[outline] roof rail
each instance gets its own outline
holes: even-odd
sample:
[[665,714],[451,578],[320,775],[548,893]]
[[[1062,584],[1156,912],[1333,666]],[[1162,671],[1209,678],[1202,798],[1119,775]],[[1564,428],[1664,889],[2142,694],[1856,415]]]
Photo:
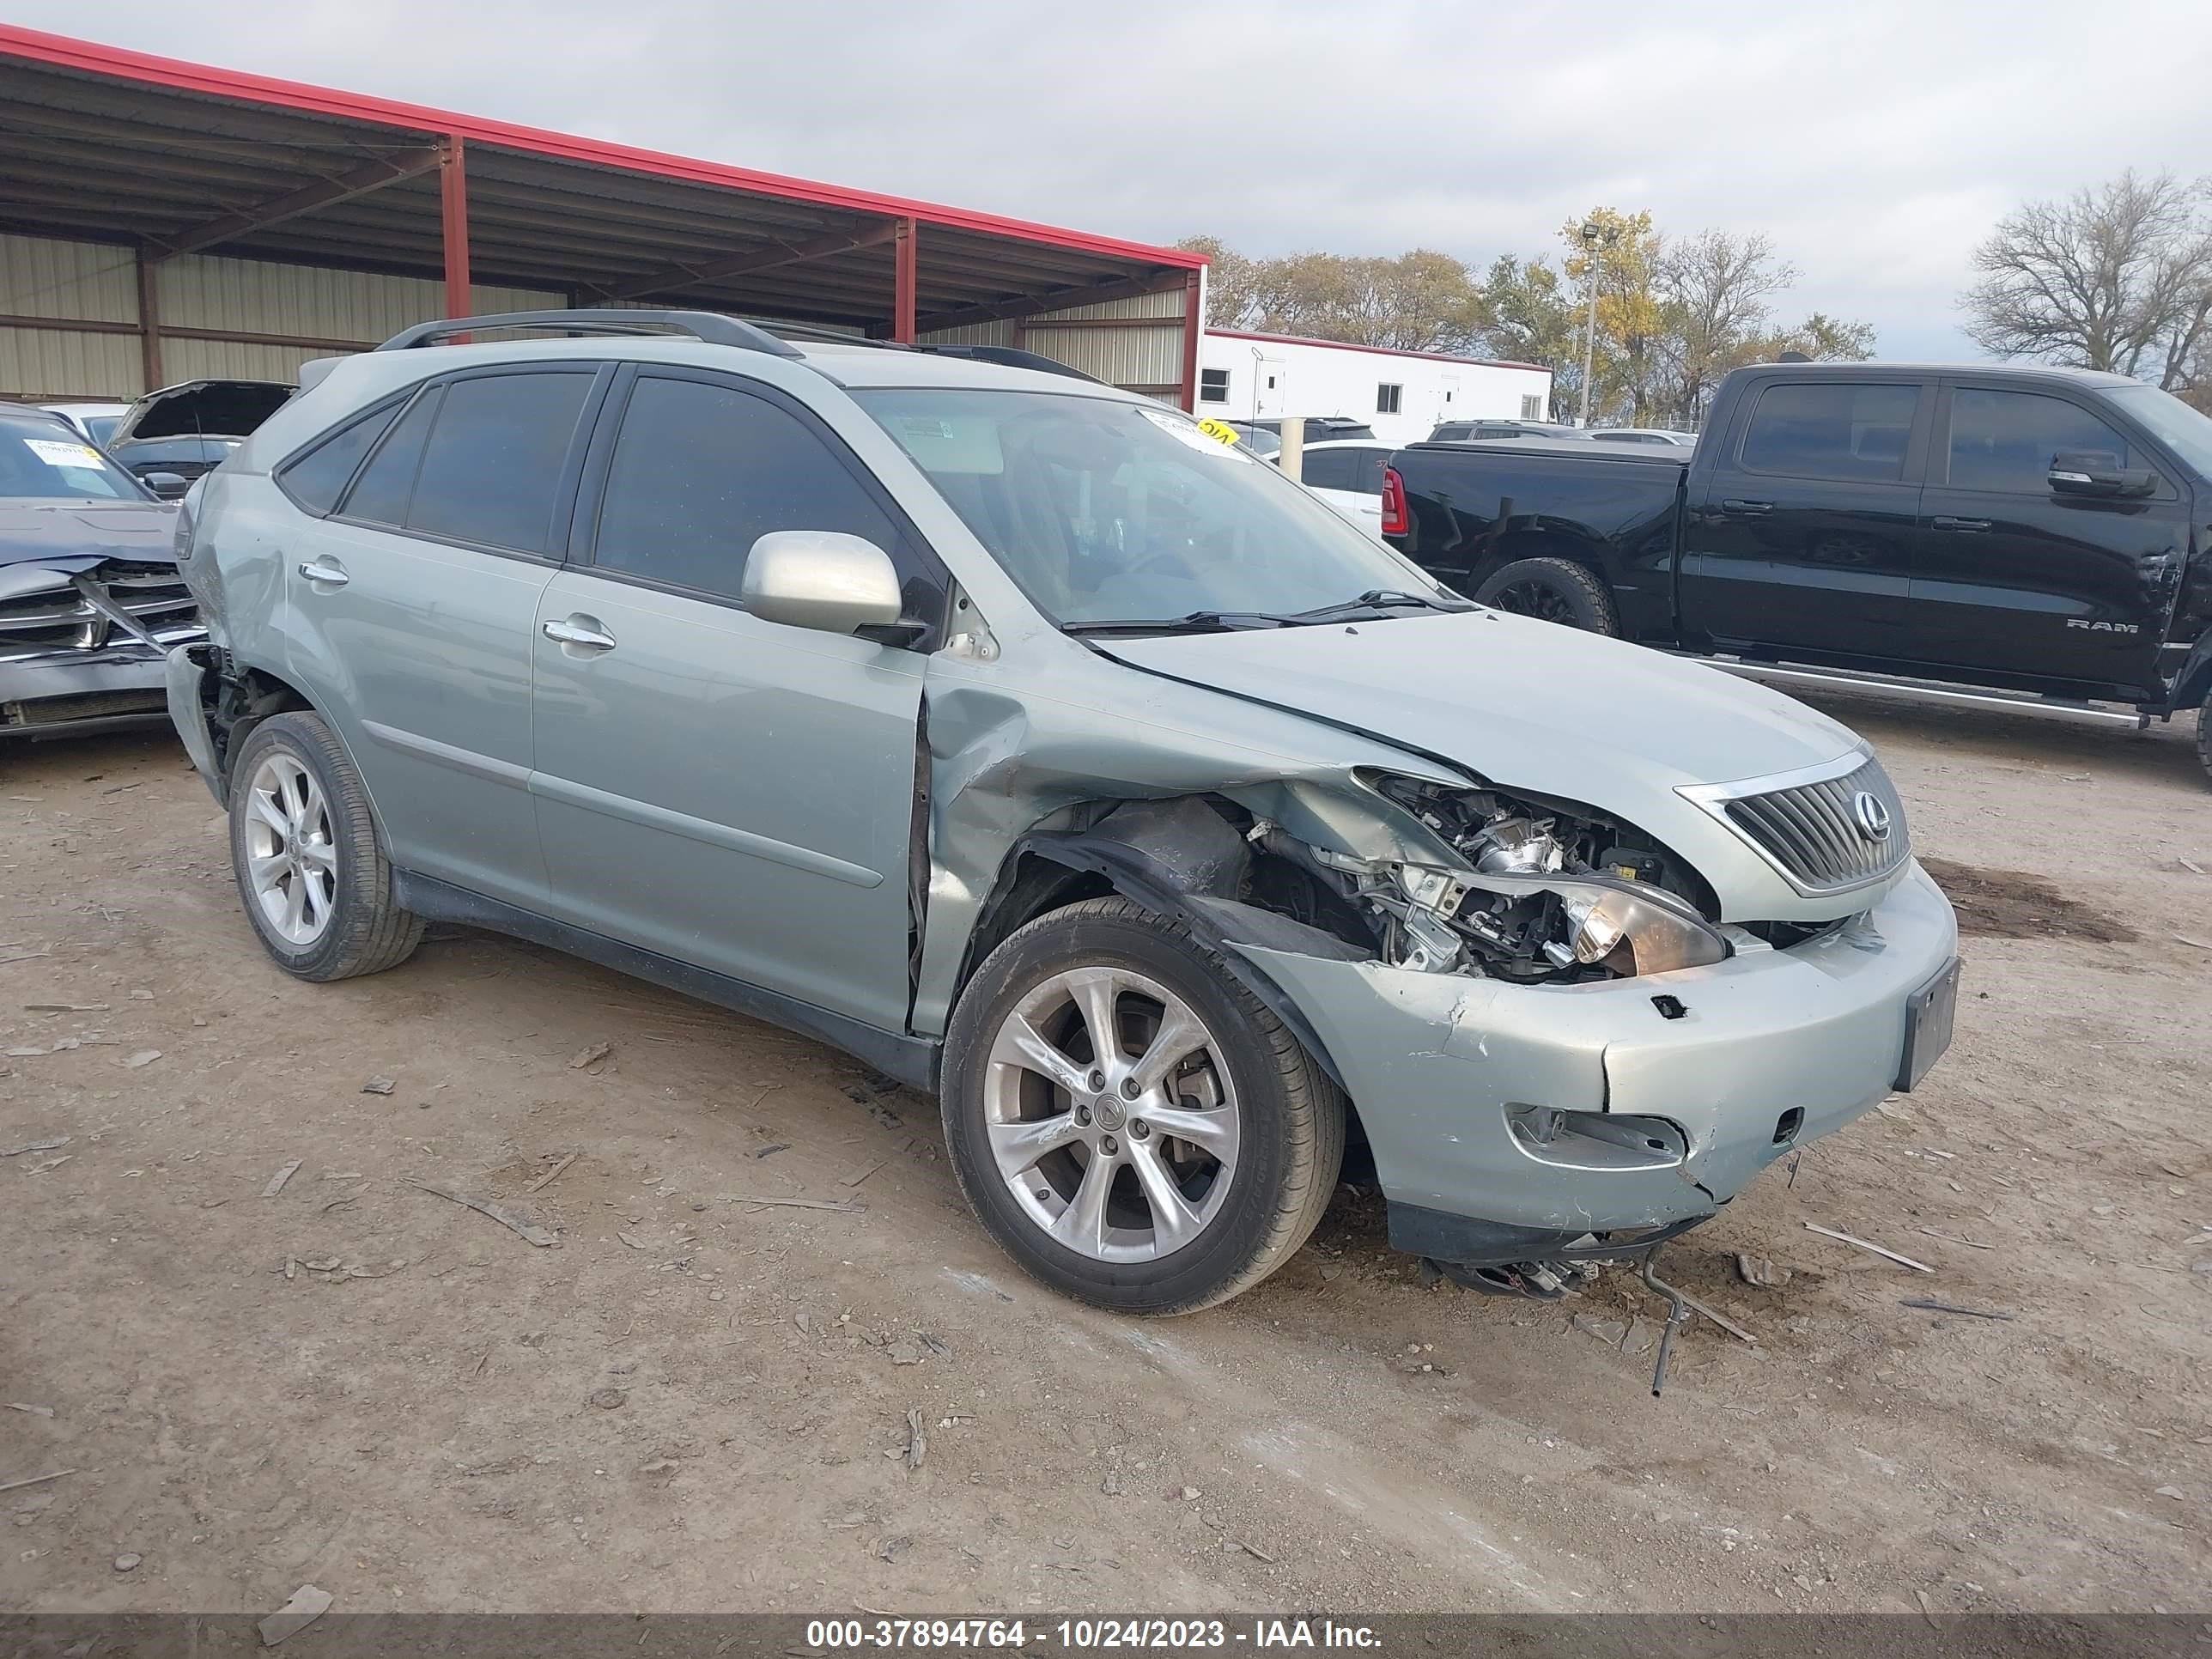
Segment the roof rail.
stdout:
[[381,351],[428,346],[459,335],[502,328],[586,334],[649,335],[669,331],[688,334],[703,343],[759,351],[786,358],[801,358],[799,349],[760,327],[732,317],[703,311],[611,308],[577,308],[501,313],[434,320],[405,329],[374,348]]

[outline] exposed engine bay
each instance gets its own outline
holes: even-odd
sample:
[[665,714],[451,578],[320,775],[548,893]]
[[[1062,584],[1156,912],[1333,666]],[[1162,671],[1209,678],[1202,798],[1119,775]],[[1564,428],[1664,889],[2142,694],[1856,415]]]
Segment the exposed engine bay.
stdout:
[[1717,963],[1730,954],[1729,939],[1708,918],[1717,907],[1703,881],[1683,860],[1635,828],[1580,806],[1522,799],[1493,789],[1454,789],[1407,776],[1373,779],[1377,792],[1413,815],[1466,861],[1458,868],[1364,859],[1309,845],[1262,819],[1248,833],[1255,848],[1306,871],[1330,900],[1324,914],[1303,914],[1296,895],[1255,872],[1255,900],[1346,937],[1355,920],[1385,962],[1419,971],[1481,975],[1522,983],[1576,982],[1644,975]]

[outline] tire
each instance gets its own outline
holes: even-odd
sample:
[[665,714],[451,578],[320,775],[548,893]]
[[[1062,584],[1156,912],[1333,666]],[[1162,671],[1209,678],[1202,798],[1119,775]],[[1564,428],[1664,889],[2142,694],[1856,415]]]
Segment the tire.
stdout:
[[[1032,1277],[1070,1297],[1116,1312],[1170,1316],[1213,1306],[1258,1282],[1288,1259],[1312,1232],[1334,1191],[1344,1151],[1344,1097],[1291,1034],[1185,927],[1119,897],[1081,902],[1029,922],[994,951],[965,988],[951,1022],[940,1096],[949,1150],[962,1192],[991,1237]],[[1118,985],[1110,999],[1121,1055],[1104,1070],[1121,1076],[1142,1071],[1160,1028],[1178,1008],[1200,1030],[1163,1085],[1128,1100],[1110,1074],[1096,1091],[1090,1020],[1065,975]],[[1053,1052],[1045,1067],[1007,1062],[1017,1013]],[[1035,1133],[1042,1153],[994,1152],[993,1122],[1004,1139],[1013,1124],[1058,1126]],[[1170,1217],[1152,1195],[1164,1172],[1182,1209]],[[1170,1112],[1201,1141],[1174,1135],[1146,1115]]]
[[1480,584],[1473,597],[1479,603],[1514,614],[1555,623],[1611,637],[1619,637],[1620,625],[1613,599],[1604,584],[1586,567],[1568,559],[1546,556],[1521,559],[1502,567]]
[[424,923],[397,904],[365,789],[349,757],[321,716],[295,710],[270,717],[252,727],[234,758],[230,788],[230,848],[240,900],[258,940],[277,964],[296,977],[319,983],[382,971],[406,960],[421,941]]

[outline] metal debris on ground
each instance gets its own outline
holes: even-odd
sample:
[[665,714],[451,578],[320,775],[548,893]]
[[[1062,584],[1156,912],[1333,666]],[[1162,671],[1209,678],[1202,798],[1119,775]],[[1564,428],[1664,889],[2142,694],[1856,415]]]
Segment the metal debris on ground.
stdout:
[[855,1174],[841,1178],[841,1184],[851,1188],[856,1188],[884,1166],[884,1162],[878,1162]]
[[21,1005],[25,1012],[47,1014],[106,1012],[110,1006],[104,1002],[86,1004],[33,1002]]
[[1761,1288],[1774,1288],[1786,1283],[1793,1276],[1790,1269],[1779,1267],[1768,1257],[1737,1252],[1734,1259],[1738,1275],[1746,1285]]
[[1996,1249],[1996,1245],[1964,1237],[1948,1235],[1929,1228],[1922,1227],[1916,1230],[1925,1236],[1935,1237],[1942,1241],[1983,1250],[1993,1250]]
[[930,1352],[941,1358],[951,1358],[954,1350],[948,1342],[931,1333],[924,1331],[915,1334],[920,1341]]
[[755,1159],[764,1159],[783,1151],[791,1150],[788,1143],[769,1142],[748,1150],[746,1156]]
[[258,1628],[264,1646],[274,1647],[301,1631],[328,1611],[334,1599],[331,1594],[310,1583],[299,1588],[283,1607],[258,1622]]
[[0,1492],[10,1492],[52,1481],[76,1473],[74,1468],[0,1483]]
[[1231,1540],[1236,1547],[1259,1561],[1269,1565],[1276,1565],[1276,1559],[1262,1551],[1248,1541],[1240,1538]]
[[261,1195],[265,1198],[272,1198],[280,1194],[289,1182],[302,1166],[304,1160],[296,1158],[287,1163],[277,1170],[264,1188]]
[[2212,944],[2208,942],[2178,933],[2172,935],[2176,941],[2198,950],[2212,951]]
[[1993,1321],[2011,1321],[2015,1316],[2009,1313],[1979,1310],[1923,1297],[1899,1298],[1899,1306],[1935,1312],[1958,1315]]
[[1738,1339],[1755,1346],[1759,1340],[1756,1335],[1685,1291],[1681,1296],[1682,1302],[1688,1308]]
[[2201,876],[2207,873],[2203,867],[2186,857],[2181,857],[2177,860],[2180,866],[2190,872]]
[[24,1154],[57,1150],[70,1144],[73,1137],[64,1135],[32,1141],[9,1147],[0,1148],[0,1158],[13,1157]]
[[360,1091],[365,1094],[379,1096],[389,1096],[393,1092],[396,1086],[394,1080],[389,1077],[380,1075],[373,1077],[362,1085]]
[[1808,1221],[1802,1224],[1808,1231],[1848,1243],[1917,1271],[1933,1273],[1935,1269],[1913,1259],[1844,1232]]
[[560,1243],[558,1233],[550,1229],[537,1224],[518,1213],[487,1201],[471,1197],[439,1185],[408,1177],[402,1177],[405,1183],[478,1212],[509,1229],[534,1246],[549,1249]]
[[605,1060],[611,1052],[612,1045],[611,1042],[600,1041],[588,1046],[576,1054],[568,1063],[571,1069],[584,1069]]
[[919,1470],[926,1458],[927,1438],[922,1412],[918,1408],[911,1408],[907,1412],[908,1443],[904,1451],[905,1467],[911,1472]]
[[572,1152],[562,1157],[548,1170],[526,1186],[524,1189],[525,1195],[536,1193],[549,1184],[568,1169],[581,1154]]

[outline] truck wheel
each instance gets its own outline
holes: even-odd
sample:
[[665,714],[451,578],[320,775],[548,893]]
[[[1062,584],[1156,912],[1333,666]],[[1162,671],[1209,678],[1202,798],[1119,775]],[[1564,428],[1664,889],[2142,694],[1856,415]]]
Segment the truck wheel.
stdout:
[[1290,1257],[1316,1226],[1337,1182],[1346,1129],[1343,1097],[1291,1032],[1181,925],[1118,897],[1075,903],[1028,923],[992,952],[963,993],[949,1030],[940,1097],[951,1162],[963,1192],[991,1236],[1030,1274],[1065,1294],[1117,1312],[1175,1315],[1210,1306],[1257,1282]]
[[246,912],[264,948],[284,970],[302,980],[325,981],[380,971],[407,959],[421,940],[423,920],[398,906],[365,791],[348,754],[320,716],[295,710],[270,717],[252,726],[234,759],[229,794],[230,842],[236,880]]
[[1601,581],[1588,568],[1568,559],[1546,556],[1518,560],[1502,567],[1480,585],[1473,596],[1477,602],[1506,612],[1561,624],[1618,638],[1620,629],[1612,597]]

